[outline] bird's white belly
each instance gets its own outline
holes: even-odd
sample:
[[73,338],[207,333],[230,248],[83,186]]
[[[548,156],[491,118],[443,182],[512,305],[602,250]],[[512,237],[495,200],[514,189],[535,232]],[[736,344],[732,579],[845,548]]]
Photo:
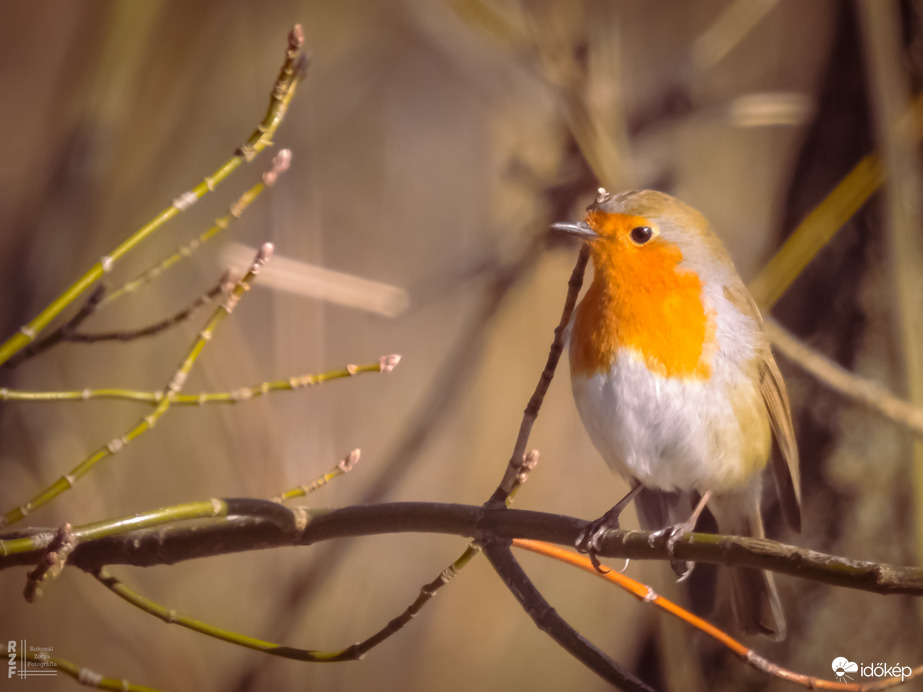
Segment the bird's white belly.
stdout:
[[[738,411],[727,395],[728,382],[714,373],[709,379],[671,378],[653,374],[633,352],[623,348],[609,373],[572,376],[572,387],[578,410],[591,439],[607,463],[622,476],[636,479],[646,486],[667,490],[717,490],[732,487],[763,467],[768,453],[769,428],[765,413],[756,417],[761,423],[756,430],[742,430],[738,418],[741,397],[747,406],[762,406],[759,394],[751,384],[736,382]],[[766,441],[763,459],[753,459],[753,444],[746,441],[747,434]]]

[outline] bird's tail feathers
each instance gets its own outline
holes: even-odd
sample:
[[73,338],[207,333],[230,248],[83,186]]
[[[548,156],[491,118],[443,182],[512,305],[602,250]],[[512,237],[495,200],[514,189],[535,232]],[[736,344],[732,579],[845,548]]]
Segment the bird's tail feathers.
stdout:
[[[778,593],[772,573],[758,569],[742,567],[734,567],[729,570],[731,610],[738,627],[747,634],[761,634],[775,641],[783,641],[786,635],[786,625]],[[721,532],[726,533],[761,538],[765,537],[763,525],[758,506],[737,525],[725,526],[722,521]]]

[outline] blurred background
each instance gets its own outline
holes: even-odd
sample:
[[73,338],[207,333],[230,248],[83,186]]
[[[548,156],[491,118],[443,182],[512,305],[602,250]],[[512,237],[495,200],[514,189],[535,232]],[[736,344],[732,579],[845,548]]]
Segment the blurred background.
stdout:
[[[402,288],[409,294],[409,309],[394,318],[258,287],[249,293],[200,359],[185,391],[216,391],[403,354],[398,370],[260,398],[242,405],[173,409],[157,426],[25,523],[46,526],[87,522],[186,501],[225,496],[269,497],[321,475],[354,447],[363,449],[358,469],[308,499],[313,507],[400,500],[482,503],[501,477],[558,319],[577,248],[546,237],[549,222],[577,219],[597,186],[663,188],[701,210],[723,238],[745,279],[750,281],[800,220],[867,154],[881,146],[888,167],[909,161],[901,204],[881,192],[846,223],[772,310],[780,321],[832,359],[907,396],[921,392],[916,314],[898,285],[914,255],[895,251],[894,231],[920,203],[915,151],[889,140],[887,125],[918,86],[922,62],[920,2],[752,0],[522,2],[345,0],[341,2],[40,0],[6,5],[0,27],[0,333],[10,335],[115,245],[226,160],[262,117],[291,25],[301,22],[313,61],[274,142],[293,151],[292,168],[223,236],[151,285],[92,318],[86,329],[142,327],[178,311],[218,280],[220,247],[230,240],[254,246],[270,240],[280,255]],[[25,569],[0,571],[0,640],[25,639],[99,672],[159,688],[178,690],[607,689],[606,685],[536,629],[482,558],[473,563],[406,628],[357,663],[301,664],[242,650],[163,623],[122,603],[81,572],[67,570],[37,605],[22,601]],[[395,616],[466,546],[463,538],[405,534],[232,556],[153,568],[113,568],[115,574],[159,602],[220,626],[300,648],[338,649],[364,638]],[[776,508],[767,507],[769,536],[809,548],[894,564],[919,564],[923,482],[906,432],[829,392],[780,357],[795,409],[804,478],[804,533],[786,534]],[[747,690],[783,688],[681,626],[596,579],[531,556],[521,560],[554,607],[596,645],[661,690]],[[831,660],[920,664],[921,603],[778,577],[790,633],[785,643],[749,642],[768,658],[803,673],[832,678]],[[0,404],[0,499],[3,511],[36,493],[148,412],[143,406],[94,400],[80,404]],[[604,465],[577,420],[563,361],[529,443],[542,457],[515,506],[591,519],[603,513],[627,489]],[[205,318],[207,311],[155,338],[126,343],[63,346],[0,373],[0,386],[46,391],[92,387],[163,388]],[[129,279],[205,229],[271,164],[268,151],[115,266],[110,286]],[[633,562],[628,573],[668,595],[677,591],[666,564]],[[52,680],[1,681],[3,689],[73,689],[64,675]],[[874,59],[897,57],[889,73]]]

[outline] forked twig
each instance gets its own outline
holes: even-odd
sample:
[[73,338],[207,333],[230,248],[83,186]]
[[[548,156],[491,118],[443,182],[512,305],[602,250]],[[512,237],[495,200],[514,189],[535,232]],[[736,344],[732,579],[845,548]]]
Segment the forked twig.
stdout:
[[646,604],[651,604],[696,628],[725,646],[751,666],[764,673],[810,689],[839,690],[845,692],[870,692],[896,687],[923,673],[923,664],[913,669],[906,665],[906,674],[870,683],[846,683],[830,681],[798,673],[773,663],[732,637],[724,631],[653,591],[650,587],[612,569],[604,573],[596,569],[590,558],[538,541],[513,539],[513,546],[543,555],[582,569],[617,585]]
[[622,668],[584,638],[555,611],[527,576],[513,556],[508,543],[495,538],[482,540],[481,547],[494,569],[538,627],[592,671],[619,689],[637,692],[655,692],[652,688],[628,671]]
[[76,329],[100,308],[129,293],[133,292],[157,279],[169,268],[190,256],[204,244],[228,228],[232,222],[240,218],[249,206],[288,169],[291,161],[291,152],[284,148],[273,157],[272,167],[263,173],[262,180],[247,191],[231,204],[228,215],[216,218],[212,226],[168,257],[144,272],[133,280],[112,291],[107,291],[103,285],[98,284],[77,313],[66,323],[31,342],[1,364],[0,368],[14,368],[26,360],[36,356],[63,342],[76,343],[90,343],[115,340],[125,341],[154,335],[186,320],[199,308],[211,301],[220,293],[229,289],[233,282],[224,278],[214,287],[187,306],[170,317],[147,327],[134,330],[123,330],[92,334],[79,333]]

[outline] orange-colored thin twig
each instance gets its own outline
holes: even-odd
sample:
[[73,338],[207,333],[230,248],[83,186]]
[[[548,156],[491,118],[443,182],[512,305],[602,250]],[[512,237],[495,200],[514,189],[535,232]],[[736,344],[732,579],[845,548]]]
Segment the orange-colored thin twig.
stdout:
[[684,621],[718,641],[750,665],[763,672],[809,689],[839,690],[845,692],[871,692],[896,687],[923,673],[923,665],[916,667],[902,680],[899,676],[868,683],[846,683],[826,680],[794,672],[769,661],[722,630],[671,601],[657,594],[652,588],[621,573],[611,570],[604,573],[599,572],[587,557],[545,542],[525,539],[513,539],[513,546],[543,555],[574,566],[614,583],[643,602],[652,604]]

